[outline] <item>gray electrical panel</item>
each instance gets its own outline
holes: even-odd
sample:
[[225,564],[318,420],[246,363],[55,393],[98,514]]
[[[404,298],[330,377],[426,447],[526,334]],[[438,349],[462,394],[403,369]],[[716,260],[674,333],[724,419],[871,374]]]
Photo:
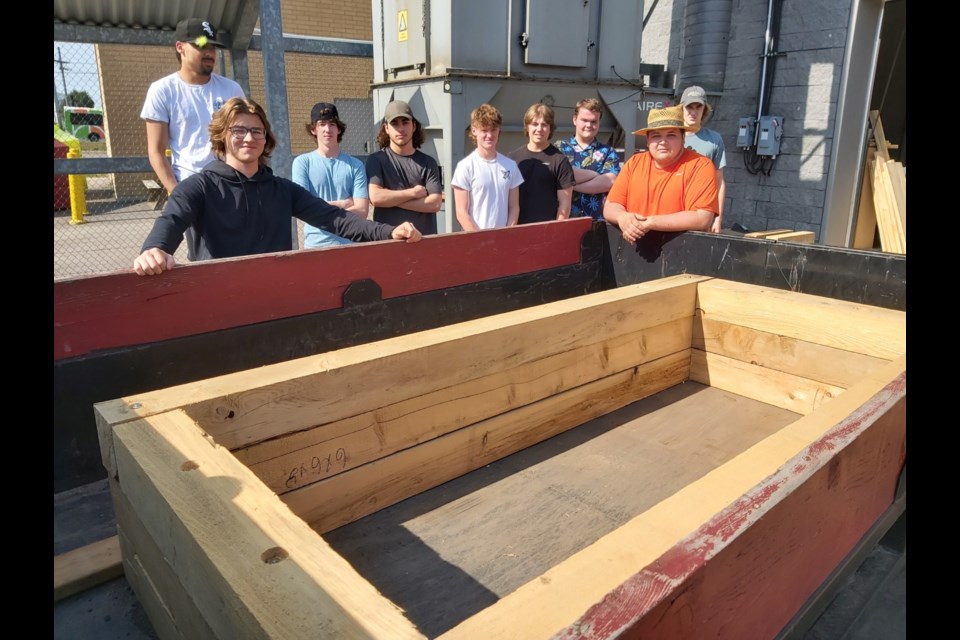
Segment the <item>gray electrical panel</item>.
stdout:
[[525,41],[525,64],[533,64],[575,67],[587,67],[588,48],[596,44],[589,42],[590,14],[589,2],[582,0],[528,0],[526,25],[523,37]]
[[424,21],[425,14],[423,0],[382,0],[383,40],[383,56],[386,72],[394,76],[401,71],[414,69],[421,73],[426,65],[426,43]]
[[737,147],[745,149],[751,147],[753,144],[755,132],[755,119],[752,117],[739,118],[737,142]]
[[759,132],[756,151],[758,156],[766,156],[775,157],[779,155],[780,151],[780,140],[783,134],[783,116],[762,116],[758,125]]

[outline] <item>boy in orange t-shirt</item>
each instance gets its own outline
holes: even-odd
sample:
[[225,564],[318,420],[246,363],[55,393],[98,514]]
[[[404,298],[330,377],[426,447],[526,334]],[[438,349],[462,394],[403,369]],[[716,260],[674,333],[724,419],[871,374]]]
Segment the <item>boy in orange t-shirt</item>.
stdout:
[[622,169],[607,197],[604,207],[604,219],[619,227],[625,239],[632,244],[652,230],[662,231],[709,230],[719,211],[716,171],[710,160],[684,146],[685,134],[690,128],[685,124],[681,106],[650,110],[648,117],[648,126],[633,133],[647,136],[648,152],[634,155]]

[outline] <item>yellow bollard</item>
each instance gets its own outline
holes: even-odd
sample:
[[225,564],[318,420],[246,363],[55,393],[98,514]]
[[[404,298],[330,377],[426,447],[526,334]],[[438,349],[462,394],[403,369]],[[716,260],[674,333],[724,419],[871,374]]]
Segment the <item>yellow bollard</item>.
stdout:
[[[86,223],[84,217],[87,213],[86,202],[86,181],[84,176],[80,175],[71,174],[68,176],[71,208],[71,216],[70,225]],[[81,153],[79,149],[71,147],[68,151],[67,158],[77,158],[81,157]]]

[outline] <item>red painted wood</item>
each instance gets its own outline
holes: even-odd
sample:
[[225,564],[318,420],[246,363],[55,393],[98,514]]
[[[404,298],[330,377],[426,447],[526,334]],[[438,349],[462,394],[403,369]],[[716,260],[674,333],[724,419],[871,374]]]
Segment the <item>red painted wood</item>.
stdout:
[[581,619],[554,637],[566,639],[636,638],[671,640],[698,638],[774,638],[892,504],[899,475],[906,459],[906,372],[776,473],[648,567],[630,578],[589,610]]
[[339,308],[345,288],[353,281],[370,278],[380,286],[384,300],[471,283],[579,263],[581,238],[591,227],[590,219],[580,219],[469,233],[461,233],[427,237],[417,244],[388,241],[321,250],[298,251],[184,265],[159,276],[141,277],[129,272],[54,282],[54,361],[99,350],[140,344]]

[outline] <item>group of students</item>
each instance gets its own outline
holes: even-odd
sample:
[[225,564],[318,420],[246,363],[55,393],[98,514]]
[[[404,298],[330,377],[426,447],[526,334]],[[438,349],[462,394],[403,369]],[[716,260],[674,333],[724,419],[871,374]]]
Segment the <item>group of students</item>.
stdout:
[[[176,49],[181,70],[151,85],[142,115],[147,123],[149,157],[171,196],[134,263],[136,274],[153,275],[174,267],[173,253],[186,236],[189,259],[198,260],[291,250],[291,218],[305,221],[305,247],[394,238],[412,242],[437,231],[436,214],[441,207],[442,187],[437,162],[419,149],[424,141],[423,128],[405,101],[388,103],[376,138],[380,149],[363,163],[338,149],[346,128],[333,104],[316,103],[306,128],[318,148],[293,160],[292,181],[275,176],[266,161],[277,143],[263,108],[212,72],[219,43],[209,22],[192,19],[178,25]],[[596,99],[581,100],[574,109],[575,136],[551,144],[556,122],[552,108],[537,102],[523,115],[526,144],[505,156],[497,150],[503,115],[488,103],[471,112],[470,135],[477,148],[457,165],[452,181],[457,220],[466,231],[582,216],[604,219],[620,228],[626,241],[634,243],[651,230],[719,229],[723,188],[722,168],[725,163],[722,138],[698,126],[709,109],[703,89],[693,86],[685,91],[680,106],[650,110],[647,127],[633,133],[647,136],[648,153],[637,154],[622,167],[616,151],[596,139],[603,108]],[[155,161],[161,146],[190,147],[185,119],[194,118],[193,135],[203,120],[202,107],[210,107],[208,158],[191,158],[186,151],[175,152],[172,165]],[[181,111],[192,103],[198,113],[171,114],[168,104]],[[366,219],[372,203],[374,220]]]

